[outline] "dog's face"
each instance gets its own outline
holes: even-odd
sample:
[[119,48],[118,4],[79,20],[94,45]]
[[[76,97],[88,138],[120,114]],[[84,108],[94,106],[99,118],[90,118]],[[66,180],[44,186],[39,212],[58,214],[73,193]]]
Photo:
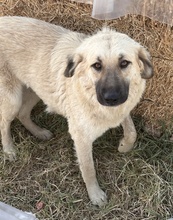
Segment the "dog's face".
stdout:
[[98,102],[103,105],[108,106],[115,106],[119,105],[123,103],[127,100],[129,94],[129,90],[131,82],[135,77],[136,83],[140,83],[141,80],[151,78],[153,74],[150,59],[149,53],[139,44],[130,38],[126,35],[113,31],[106,29],[84,40],[80,47],[76,50],[75,54],[68,59],[67,67],[65,71],[65,76],[70,77],[76,74],[78,75],[77,77],[82,79],[84,85],[90,85],[95,87],[96,94]]

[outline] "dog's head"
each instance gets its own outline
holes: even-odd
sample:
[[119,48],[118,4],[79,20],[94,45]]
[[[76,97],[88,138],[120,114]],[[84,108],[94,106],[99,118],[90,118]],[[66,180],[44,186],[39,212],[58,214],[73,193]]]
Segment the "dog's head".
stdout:
[[123,103],[127,100],[130,86],[132,80],[134,84],[140,84],[141,80],[150,78],[153,76],[152,65],[150,60],[150,56],[146,49],[126,35],[107,29],[103,29],[103,30],[92,36],[84,40],[82,44],[78,47],[73,56],[69,57],[68,60],[66,69],[64,73],[66,77],[71,77],[77,74],[77,78],[82,78],[83,83],[86,84],[88,82],[92,83],[92,87],[95,87],[97,98],[100,104],[107,106],[115,106],[119,105]]

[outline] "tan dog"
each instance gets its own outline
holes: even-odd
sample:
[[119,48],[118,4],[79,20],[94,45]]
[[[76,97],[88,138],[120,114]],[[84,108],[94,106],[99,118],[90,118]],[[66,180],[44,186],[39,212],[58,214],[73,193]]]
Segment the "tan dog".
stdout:
[[106,28],[90,37],[83,34],[72,32],[61,27],[37,20],[29,18],[15,17],[0,17],[0,128],[1,132],[3,149],[6,156],[12,161],[15,157],[15,152],[10,132],[10,125],[13,119],[17,116],[24,126],[34,135],[42,139],[49,139],[52,134],[48,130],[40,128],[31,121],[30,114],[32,109],[41,98],[48,107],[48,110],[62,115],[68,119],[69,131],[74,142],[80,168],[92,203],[100,206],[106,203],[106,195],[100,188],[97,181],[92,154],[92,144],[94,140],[100,136],[107,130],[122,124],[124,131],[124,137],[121,141],[118,149],[121,153],[131,150],[136,139],[136,130],[129,114],[139,101],[145,88],[145,79],[152,77],[152,68],[149,54],[141,45],[125,35]]

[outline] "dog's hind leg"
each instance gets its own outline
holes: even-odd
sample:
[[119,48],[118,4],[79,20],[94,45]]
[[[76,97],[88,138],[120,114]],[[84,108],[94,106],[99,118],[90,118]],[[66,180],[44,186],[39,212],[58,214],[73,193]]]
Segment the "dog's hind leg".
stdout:
[[2,84],[0,90],[1,90],[0,99],[0,127],[2,143],[5,159],[12,161],[15,159],[16,155],[15,150],[13,146],[13,141],[11,135],[10,127],[11,123],[18,113],[19,110],[22,102],[21,103],[22,97],[22,89],[20,85],[15,88],[10,87],[10,85],[7,86],[7,85]]
[[134,124],[130,115],[121,123],[121,124],[123,128],[124,132],[124,137],[120,142],[118,149],[119,152],[125,153],[131,150],[134,146],[134,144],[136,140],[137,135],[136,130]]
[[18,116],[18,118],[25,127],[28,130],[35,136],[39,138],[39,139],[46,140],[50,139],[52,137],[52,133],[48,130],[43,128],[41,128],[34,123],[30,118],[31,112],[33,108],[38,102],[40,99],[34,92],[34,91],[29,88],[28,90],[26,87],[25,87],[23,91],[23,97],[22,106],[20,109]]

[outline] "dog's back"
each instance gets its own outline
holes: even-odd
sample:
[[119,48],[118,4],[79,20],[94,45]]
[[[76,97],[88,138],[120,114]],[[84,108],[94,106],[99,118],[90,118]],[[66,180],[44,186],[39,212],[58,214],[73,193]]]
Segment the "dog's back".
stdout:
[[[59,36],[60,38],[62,34],[65,34],[69,32],[68,30],[56,25],[52,24],[39,20],[31,18],[23,17],[19,17],[15,16],[11,17],[10,16],[6,16],[4,17],[0,17],[0,36],[1,42],[6,40],[6,43],[10,43],[12,45],[17,43],[18,44],[22,46],[22,45],[29,46],[29,47],[42,45],[45,41],[49,42],[51,44],[55,43],[57,40]],[[1,43],[0,47],[2,47]]]
[[[28,87],[31,87],[43,100],[43,96],[46,100],[46,93],[48,93],[48,90],[53,88],[52,83],[55,83],[56,78],[55,73],[57,74],[62,65],[64,69],[64,64],[67,60],[67,56],[80,42],[80,34],[75,33],[56,25],[50,24],[43,21],[30,18],[22,17],[0,17],[0,68],[5,70],[0,71],[0,77],[5,78],[9,77],[17,82],[17,80]],[[63,78],[64,77],[63,73],[57,77]],[[79,35],[79,39],[75,36]],[[44,93],[44,88],[46,89],[45,94]],[[68,50],[68,53],[64,52]],[[50,100],[48,96],[47,100]]]
[[[1,62],[6,62],[13,67],[13,71],[17,71],[16,67],[16,63],[19,62],[20,67],[20,71],[26,69],[26,65],[28,64],[28,69],[34,62],[36,65],[36,61],[42,59],[45,55],[49,53],[55,45],[58,39],[64,34],[68,32],[68,30],[58,26],[34,19],[30,19],[23,17],[1,17],[0,20],[0,67],[4,64]],[[25,68],[21,68],[24,67],[25,65]]]

